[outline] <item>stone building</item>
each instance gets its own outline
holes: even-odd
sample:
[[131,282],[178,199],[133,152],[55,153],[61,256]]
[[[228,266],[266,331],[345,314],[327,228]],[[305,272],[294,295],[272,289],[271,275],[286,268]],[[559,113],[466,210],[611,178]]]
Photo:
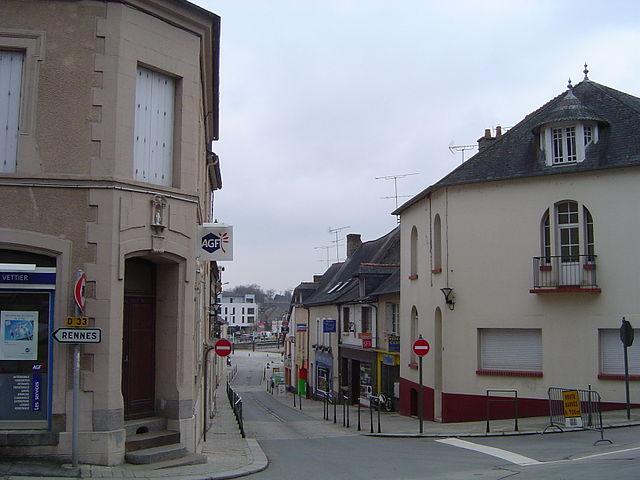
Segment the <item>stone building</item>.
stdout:
[[78,269],[86,274],[86,308],[89,326],[102,329],[102,342],[81,347],[79,459],[83,462],[110,465],[124,462],[127,423],[158,416],[166,429],[180,433],[176,439],[193,452],[203,435],[208,401],[204,386],[216,385],[213,370],[204,360],[209,334],[210,285],[217,268],[196,258],[194,236],[198,225],[212,220],[213,192],[221,187],[220,167],[211,145],[218,137],[219,17],[184,0],[30,1],[5,0],[0,3],[0,157],[0,303],[2,333],[17,325],[34,331],[18,339],[0,338],[0,455],[69,457],[71,451],[72,381],[71,346],[53,341],[52,335],[74,311],[73,289]]

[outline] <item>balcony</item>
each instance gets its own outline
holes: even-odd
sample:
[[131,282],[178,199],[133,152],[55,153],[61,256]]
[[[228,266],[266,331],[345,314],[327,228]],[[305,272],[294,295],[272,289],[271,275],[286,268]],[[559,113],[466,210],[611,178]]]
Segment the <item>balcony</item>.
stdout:
[[547,293],[602,293],[597,284],[597,274],[596,265],[597,255],[580,255],[578,256],[557,256],[533,257],[533,288],[529,291],[536,294]]

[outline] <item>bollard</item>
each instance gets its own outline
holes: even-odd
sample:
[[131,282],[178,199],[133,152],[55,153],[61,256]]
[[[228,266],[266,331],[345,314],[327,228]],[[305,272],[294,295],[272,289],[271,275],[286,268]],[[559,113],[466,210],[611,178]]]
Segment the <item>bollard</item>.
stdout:
[[293,407],[296,408],[296,393],[294,389],[293,394]]
[[302,397],[300,392],[299,397],[299,409],[302,410]]
[[342,400],[343,414],[343,427],[347,426],[346,425],[346,403],[345,398],[343,395],[341,399]]
[[370,433],[374,433],[373,416],[373,407],[371,397],[369,399],[370,406],[369,404],[370,416]]
[[333,405],[333,423],[335,424],[337,423],[336,410],[336,400],[335,396],[332,397]]
[[377,421],[378,419],[377,426],[377,433],[381,433],[381,425],[380,420],[381,420],[380,416],[381,404],[381,398],[379,395],[378,400],[378,416]]
[[358,426],[357,430],[360,431],[361,431],[361,406],[359,400],[358,403]]

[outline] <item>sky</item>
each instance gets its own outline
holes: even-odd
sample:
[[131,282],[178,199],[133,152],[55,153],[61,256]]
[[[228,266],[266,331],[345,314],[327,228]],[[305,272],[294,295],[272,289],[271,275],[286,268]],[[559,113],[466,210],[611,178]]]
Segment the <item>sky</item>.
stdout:
[[[219,222],[234,225],[234,261],[223,263],[225,288],[251,283],[279,291],[289,289],[325,270],[328,261],[344,260],[346,233],[360,233],[364,241],[380,238],[396,226],[394,197],[394,182],[376,177],[415,174],[397,179],[398,195],[414,196],[461,164],[463,154],[450,152],[450,145],[476,145],[486,128],[508,128],[564,90],[570,77],[574,84],[581,82],[586,61],[591,80],[640,97],[640,3],[633,1],[503,1],[321,0],[191,0],[221,16],[220,113],[220,140],[213,144],[221,163],[223,187],[215,197],[215,217]],[[335,247],[335,235],[328,231],[340,227],[338,253]],[[465,151],[466,160],[478,150]]]

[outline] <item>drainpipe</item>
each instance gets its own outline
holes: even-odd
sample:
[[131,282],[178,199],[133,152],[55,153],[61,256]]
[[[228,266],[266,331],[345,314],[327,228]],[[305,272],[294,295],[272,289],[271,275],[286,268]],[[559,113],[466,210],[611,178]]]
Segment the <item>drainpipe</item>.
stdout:
[[205,403],[203,423],[203,441],[207,442],[206,441],[207,429],[207,419],[210,415],[209,411],[209,402],[207,397],[208,393],[208,388],[209,366],[208,357],[209,353],[215,349],[215,347],[204,343],[204,354],[205,370],[204,387],[204,399]]

